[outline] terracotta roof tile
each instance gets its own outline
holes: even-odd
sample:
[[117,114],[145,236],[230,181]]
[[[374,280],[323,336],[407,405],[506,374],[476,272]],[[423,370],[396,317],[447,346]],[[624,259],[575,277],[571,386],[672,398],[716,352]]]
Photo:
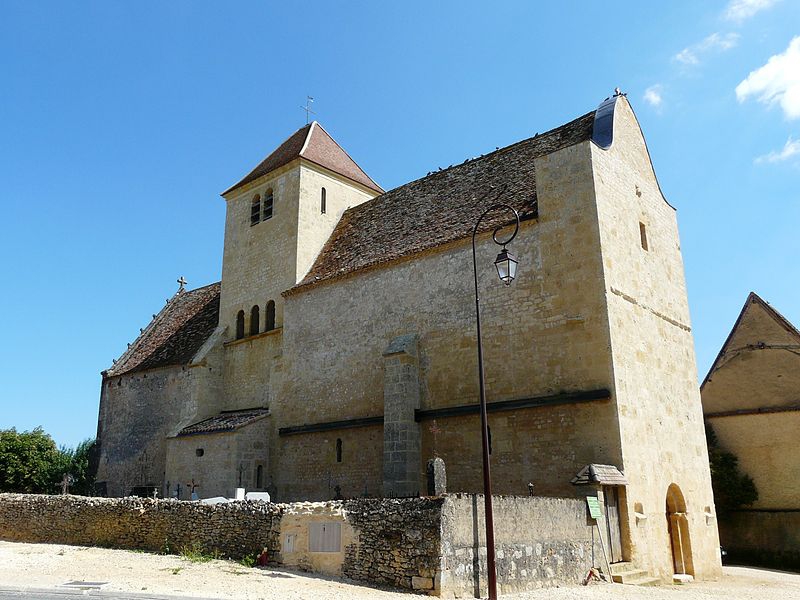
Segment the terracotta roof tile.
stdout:
[[[306,277],[288,293],[316,283],[415,253],[470,235],[476,218],[495,201],[504,201],[517,208],[522,219],[535,217],[537,213],[536,179],[533,159],[591,139],[595,112],[593,111],[558,128],[491,153],[487,155],[435,173],[392,190],[346,211]],[[488,230],[500,224],[510,223],[508,215],[499,215],[494,220],[488,218],[483,229]],[[502,198],[497,198],[498,192],[505,188]]]
[[379,193],[384,192],[355,162],[336,142],[318,122],[314,121],[296,131],[274,151],[241,180],[222,194],[224,195],[279,168],[300,157],[315,163],[346,177]]
[[127,350],[104,375],[108,377],[165,366],[187,364],[213,332],[218,323],[220,287],[220,282],[190,291],[183,291],[174,295]]
[[178,432],[177,436],[212,433],[231,431],[250,424],[264,417],[269,415],[269,410],[265,408],[258,408],[235,411],[224,411],[214,416],[184,428]]

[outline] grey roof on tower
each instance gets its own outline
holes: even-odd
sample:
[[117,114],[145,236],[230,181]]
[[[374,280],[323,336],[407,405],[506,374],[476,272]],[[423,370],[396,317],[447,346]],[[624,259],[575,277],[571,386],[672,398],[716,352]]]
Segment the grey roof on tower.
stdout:
[[224,195],[261,177],[285,165],[298,158],[302,158],[326,168],[379,193],[383,192],[382,188],[369,177],[327,132],[318,122],[315,121],[299,129],[286,140],[242,179],[223,193]]
[[173,296],[111,368],[104,371],[105,378],[159,367],[188,364],[217,326],[219,310],[220,283],[218,282],[190,291],[181,290]]
[[[469,236],[478,216],[495,201],[503,201],[518,209],[521,219],[534,218],[537,214],[536,177],[533,159],[591,139],[595,118],[595,110],[562,126],[483,156],[437,172],[394,189],[346,211],[305,278],[287,293],[291,293],[317,283],[406,256]],[[481,230],[489,230],[498,225],[510,223],[509,214],[501,214],[495,219],[487,218]]]

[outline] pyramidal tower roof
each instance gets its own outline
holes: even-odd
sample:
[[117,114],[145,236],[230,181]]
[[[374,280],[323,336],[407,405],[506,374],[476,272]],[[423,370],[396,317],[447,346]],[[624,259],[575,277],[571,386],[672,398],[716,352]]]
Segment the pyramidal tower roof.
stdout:
[[299,129],[286,140],[242,179],[223,193],[224,195],[273,171],[289,163],[297,158],[303,158],[332,171],[379,193],[385,191],[371,179],[316,120]]

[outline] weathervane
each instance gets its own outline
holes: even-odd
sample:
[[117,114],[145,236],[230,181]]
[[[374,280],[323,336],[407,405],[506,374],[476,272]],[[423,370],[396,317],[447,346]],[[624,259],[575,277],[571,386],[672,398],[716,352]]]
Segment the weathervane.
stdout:
[[307,101],[305,106],[300,106],[301,109],[305,110],[306,114],[306,123],[309,124],[310,120],[309,114],[317,114],[312,110],[310,105],[314,102],[314,98],[310,96],[307,96]]

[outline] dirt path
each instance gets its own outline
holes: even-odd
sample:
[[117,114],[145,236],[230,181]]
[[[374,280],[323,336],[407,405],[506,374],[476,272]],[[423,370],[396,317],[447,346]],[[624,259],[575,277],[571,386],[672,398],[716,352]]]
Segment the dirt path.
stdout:
[[[211,598],[282,600],[318,600],[407,599],[416,597],[403,592],[366,587],[352,583],[282,569],[256,569],[244,567],[234,562],[216,560],[204,563],[194,563],[180,557],[87,547],[0,542],[0,588],[60,589],[68,581],[108,582],[101,589],[108,592]],[[644,587],[612,585],[558,588],[505,596],[510,600],[616,600],[624,599],[667,600],[800,600],[800,575],[739,567],[726,567],[724,577],[718,582],[698,582],[683,586]]]

